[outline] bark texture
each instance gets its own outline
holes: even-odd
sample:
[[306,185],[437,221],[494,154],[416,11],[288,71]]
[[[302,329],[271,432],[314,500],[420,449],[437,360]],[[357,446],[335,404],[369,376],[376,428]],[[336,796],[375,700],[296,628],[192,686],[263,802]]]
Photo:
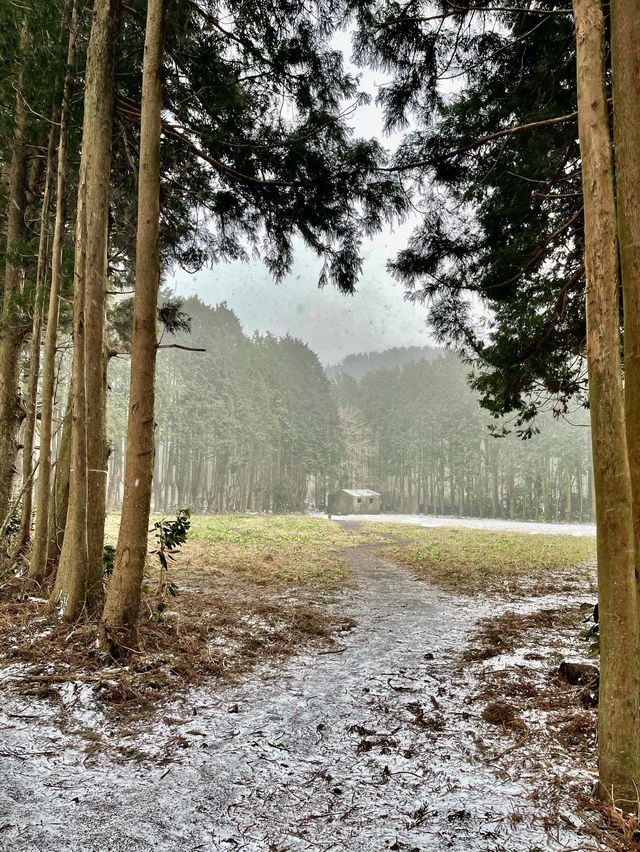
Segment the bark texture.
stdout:
[[600,795],[626,808],[635,805],[640,776],[640,753],[637,733],[640,724],[638,660],[638,611],[635,584],[631,479],[627,449],[620,354],[618,253],[613,161],[605,86],[604,21],[600,0],[573,0],[576,28],[579,131],[582,160],[585,226],[585,262],[587,282],[587,347],[596,505],[601,667],[598,725]]
[[102,597],[102,566],[105,522],[108,448],[106,430],[107,354],[105,344],[105,324],[109,194],[113,113],[115,48],[122,0],[95,0],[92,34],[91,55],[92,73],[87,75],[85,98],[85,116],[89,110],[90,130],[86,138],[90,146],[86,177],[86,211],[87,221],[84,277],[85,281],[85,378],[87,469],[87,602],[90,610],[96,611]]
[[69,498],[70,461],[71,451],[72,392],[70,387],[68,401],[61,427],[62,431],[58,446],[55,467],[55,475],[48,508],[48,540],[45,552],[46,557],[45,576],[53,575],[57,568],[63,545]]
[[84,282],[82,276],[86,235],[85,202],[85,188],[81,174],[78,199],[74,280],[75,285],[73,327],[73,346],[71,410],[70,469],[68,507],[63,544],[50,603],[66,621],[75,621],[85,609],[87,585],[87,471],[84,373],[85,369]]
[[142,580],[147,548],[149,516],[154,462],[154,391],[157,342],[156,335],[157,296],[160,276],[159,239],[159,197],[161,110],[161,70],[163,54],[163,24],[164,0],[148,0],[143,73],[136,257],[136,283],[131,354],[131,376],[123,505],[114,569],[109,586],[101,628],[101,645],[114,656],[121,656],[136,646]]
[[636,0],[611,0],[611,53],[614,114],[614,135],[619,254],[624,308],[624,342],[625,398],[627,437],[633,496],[633,511],[636,552],[640,558],[640,162],[637,155],[640,150],[640,118],[638,114],[638,99],[640,95],[640,11]]
[[[19,394],[19,358],[25,333],[25,329],[16,306],[17,297],[21,294],[23,282],[23,270],[20,256],[21,244],[25,236],[25,219],[28,159],[26,146],[27,112],[22,93],[22,72],[18,74],[15,113],[15,124],[9,180],[9,190],[6,233],[6,262],[0,333],[0,517],[4,518],[10,507],[18,444],[17,435],[24,413]],[[27,26],[23,26],[21,44],[24,54],[28,40]]]
[[22,480],[26,488],[22,499],[21,520],[17,552],[24,553],[28,546],[30,539],[32,515],[32,506],[34,462],[33,455],[37,408],[37,397],[40,366],[40,354],[49,243],[49,212],[50,208],[55,144],[55,136],[52,128],[49,133],[46,170],[40,220],[40,231],[36,278],[36,284],[29,356],[29,372],[25,405],[26,413],[23,447]]

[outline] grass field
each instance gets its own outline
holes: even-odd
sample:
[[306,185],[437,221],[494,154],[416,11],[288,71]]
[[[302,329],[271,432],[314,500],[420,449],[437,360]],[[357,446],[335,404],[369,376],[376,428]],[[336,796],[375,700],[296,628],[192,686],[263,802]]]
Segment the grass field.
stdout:
[[[96,621],[88,618],[71,627],[53,619],[45,597],[21,595],[18,577],[0,589],[0,634],[4,663],[26,663],[24,688],[38,694],[53,694],[57,683],[74,679],[92,684],[103,704],[136,713],[204,679],[232,680],[256,664],[290,654],[312,643],[331,643],[333,635],[354,625],[335,603],[340,592],[356,583],[341,553],[350,548],[366,546],[368,552],[405,567],[426,581],[460,594],[497,592],[513,596],[576,589],[591,589],[594,543],[587,539],[454,529],[423,529],[391,524],[350,524],[349,528],[309,515],[194,516],[188,541],[169,568],[169,579],[175,586],[175,597],[162,590],[159,566],[151,533],[140,625],[140,649],[126,667],[114,667],[95,650]],[[107,525],[107,542],[115,543],[119,520],[111,516]]]
[[595,558],[595,540],[565,535],[545,535],[466,529],[442,528],[429,529],[390,525],[368,524],[361,531],[362,535],[374,534],[381,525],[380,532],[394,532],[402,541],[385,545],[382,551],[388,559],[409,568],[422,578],[444,589],[468,594],[490,591],[544,593],[565,590],[574,587],[584,589],[592,584]]
[[[193,517],[186,552],[191,569],[200,560],[203,571],[223,572],[229,580],[279,590],[286,588],[309,592],[337,590],[353,583],[347,567],[340,557],[340,550],[361,545],[373,546],[381,556],[410,569],[420,577],[442,588],[462,593],[473,593],[494,590],[513,592],[520,590],[556,591],[578,582],[581,588],[592,579],[596,543],[591,539],[566,535],[542,535],[469,529],[412,527],[408,525],[356,522],[348,530],[338,523],[304,515],[214,515]],[[108,525],[109,536],[113,541],[117,532],[117,521],[111,518]],[[179,559],[175,570],[180,573],[183,564]],[[150,565],[153,573],[154,560],[151,556]]]

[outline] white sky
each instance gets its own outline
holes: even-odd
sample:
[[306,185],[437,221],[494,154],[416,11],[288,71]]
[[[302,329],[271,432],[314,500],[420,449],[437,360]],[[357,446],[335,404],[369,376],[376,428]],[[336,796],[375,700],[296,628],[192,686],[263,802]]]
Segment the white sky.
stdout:
[[[319,291],[317,284],[321,261],[300,242],[297,247],[291,274],[278,286],[260,261],[226,263],[192,274],[178,270],[169,282],[179,296],[197,294],[207,303],[213,305],[224,302],[236,313],[247,333],[268,331],[279,336],[290,334],[307,342],[325,364],[336,363],[350,353],[382,350],[396,346],[426,345],[432,343],[425,321],[425,308],[404,302],[404,288],[392,280],[385,267],[386,261],[405,245],[415,222],[410,221],[390,228],[363,244],[364,267],[357,293],[351,297],[342,295],[330,287]],[[356,136],[381,138],[381,118],[375,103],[357,110],[352,121]],[[382,75],[367,71],[362,78],[361,87],[374,96],[383,80]],[[335,41],[337,47],[350,56],[349,36],[343,32]],[[390,148],[398,139],[393,138],[382,141]]]

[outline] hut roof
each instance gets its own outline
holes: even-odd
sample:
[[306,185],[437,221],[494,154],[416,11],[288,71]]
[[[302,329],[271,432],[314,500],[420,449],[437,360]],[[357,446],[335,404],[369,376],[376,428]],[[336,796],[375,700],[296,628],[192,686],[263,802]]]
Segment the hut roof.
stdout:
[[350,495],[354,497],[377,497],[381,496],[379,493],[369,489],[345,489],[347,488],[338,490]]

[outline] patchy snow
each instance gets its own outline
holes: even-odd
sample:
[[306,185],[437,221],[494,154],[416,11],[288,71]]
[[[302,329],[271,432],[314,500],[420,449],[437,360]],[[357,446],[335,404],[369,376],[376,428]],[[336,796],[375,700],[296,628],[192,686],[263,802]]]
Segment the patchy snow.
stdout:
[[[454,527],[492,531],[517,532],[533,534],[554,534],[590,537],[595,537],[595,524],[577,523],[572,524],[525,521],[515,521],[499,519],[475,518],[422,515],[398,514],[387,513],[369,515],[363,514],[344,516],[331,515],[333,521],[355,521],[393,523],[418,526],[427,528]],[[317,513],[317,517],[328,517],[322,514]]]
[[[124,729],[103,716],[85,684],[66,684],[64,708],[7,693],[0,714],[3,783],[0,787],[0,838],[12,852],[128,852],[202,850],[246,850],[250,852],[295,852],[309,850],[440,852],[527,852],[598,848],[569,826],[580,823],[567,809],[567,823],[554,824],[553,835],[546,831],[547,801],[532,799],[536,769],[526,772],[507,759],[497,769],[476,746],[480,737],[498,752],[514,741],[482,723],[469,699],[479,686],[470,673],[457,673],[454,665],[479,614],[477,603],[439,591],[362,549],[346,555],[359,576],[360,587],[337,604],[359,623],[331,649],[304,654],[266,668],[242,684],[221,691],[199,688],[155,715],[154,720]],[[586,791],[589,779],[566,763],[544,765],[545,776],[567,795],[574,784]],[[486,601],[484,615],[496,610],[495,602]]]

